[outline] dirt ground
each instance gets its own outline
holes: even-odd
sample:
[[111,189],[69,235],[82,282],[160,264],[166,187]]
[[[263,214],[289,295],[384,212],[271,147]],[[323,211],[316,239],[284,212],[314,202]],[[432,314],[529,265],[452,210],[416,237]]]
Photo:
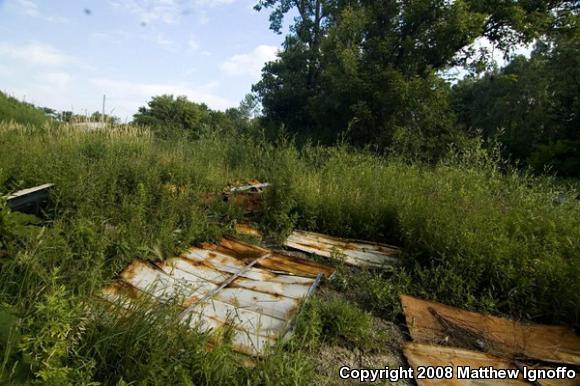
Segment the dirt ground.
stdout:
[[[403,332],[396,324],[373,316],[373,338],[381,340],[378,346],[382,349],[366,352],[358,348],[351,349],[338,345],[322,344],[312,357],[315,368],[316,377],[313,381],[313,385],[360,385],[359,380],[342,380],[339,376],[339,369],[343,366],[347,366],[353,369],[383,369],[388,366],[390,368],[408,367],[402,352],[402,346],[404,342]],[[344,296],[323,286],[318,292],[318,296],[323,299],[330,299]],[[397,386],[414,385],[414,381],[400,380],[398,382],[378,381],[372,384],[385,385],[397,384]]]

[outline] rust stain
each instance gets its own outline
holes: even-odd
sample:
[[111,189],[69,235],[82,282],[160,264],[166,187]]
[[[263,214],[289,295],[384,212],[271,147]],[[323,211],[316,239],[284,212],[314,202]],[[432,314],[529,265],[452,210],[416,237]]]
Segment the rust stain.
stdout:
[[235,224],[234,229],[237,233],[241,234],[258,238],[261,238],[262,236],[261,232],[255,227],[251,225],[242,223],[240,224]]
[[225,236],[217,247],[236,257],[240,259],[254,259],[265,255],[271,252],[270,250],[265,248],[261,247],[238,240],[230,236]]
[[[483,351],[502,356],[532,358],[550,362],[580,365],[580,338],[571,330],[565,327],[533,324],[526,324],[502,318],[462,310],[441,304],[418,299],[405,295],[401,295],[401,301],[411,335],[415,342],[431,343],[447,341],[457,346],[464,346],[470,343],[480,346]],[[471,341],[457,341],[450,335],[449,326],[445,327],[442,323],[460,327],[462,334],[472,337]]]
[[386,264],[394,264],[398,263],[399,248],[394,246],[358,240],[340,238],[311,232],[299,231],[294,231],[285,242],[286,246],[306,252],[329,258],[334,257],[335,252],[344,256],[346,264],[355,266],[374,267],[380,267]]
[[314,277],[319,273],[323,273],[326,277],[330,277],[335,270],[333,267],[321,264],[308,260],[298,258],[280,253],[275,253],[268,249],[244,242],[236,239],[230,236],[226,236],[221,240],[220,245],[213,247],[222,252],[243,260],[254,259],[263,256],[270,255],[260,261],[257,266],[267,269],[286,272],[291,274],[312,276]]
[[[192,247],[180,256],[152,264],[135,258],[120,275],[120,281],[112,284],[103,290],[102,297],[112,300],[122,295],[131,300],[144,295],[158,302],[177,302],[185,309],[182,314],[183,320],[193,327],[218,334],[222,328],[234,328],[233,344],[235,350],[244,354],[259,357],[265,355],[271,346],[284,335],[298,311],[303,297],[308,296],[315,280],[312,276],[319,273],[329,274],[334,269],[313,262],[273,253],[268,249],[231,238],[225,238],[219,245],[203,244],[200,249]],[[249,258],[254,262],[248,263]]]
[[335,272],[335,268],[311,261],[277,253],[273,253],[272,255],[262,260],[258,265],[264,268],[279,271],[285,271],[293,274],[310,276],[315,277],[318,273],[322,273],[326,278],[330,277]]

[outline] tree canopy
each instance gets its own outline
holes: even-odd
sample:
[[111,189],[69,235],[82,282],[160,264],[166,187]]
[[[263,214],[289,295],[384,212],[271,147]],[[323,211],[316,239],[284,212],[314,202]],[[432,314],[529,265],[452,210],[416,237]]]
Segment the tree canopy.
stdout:
[[[357,145],[374,145],[382,149],[389,149],[406,137],[422,138],[425,151],[437,153],[462,129],[485,121],[495,128],[480,127],[490,134],[497,129],[498,120],[472,119],[466,123],[464,118],[470,113],[457,108],[470,104],[458,102],[459,95],[467,96],[469,92],[456,90],[453,99],[451,85],[441,75],[453,66],[462,66],[466,71],[488,69],[479,65],[488,59],[484,49],[476,49],[475,42],[484,42],[509,56],[513,54],[519,45],[540,41],[554,42],[555,36],[571,35],[576,39],[578,13],[574,2],[562,0],[517,0],[511,1],[489,0],[421,0],[417,1],[367,0],[259,0],[255,9],[270,11],[270,28],[277,33],[282,33],[285,15],[296,14],[277,60],[265,64],[261,80],[252,87],[263,105],[263,124],[273,129],[282,128],[297,137],[331,143],[342,137]],[[516,58],[511,69],[506,69],[506,76],[517,67],[525,65],[528,79],[514,88],[508,82],[504,85],[512,95],[527,81],[536,88],[549,81],[554,88],[562,81],[553,77],[534,83],[533,65],[522,64],[522,58]],[[523,155],[514,141],[513,150],[518,157]],[[478,83],[479,77],[472,73],[471,84]],[[578,52],[576,47],[571,47],[568,55]],[[492,115],[502,115],[501,111],[491,111]],[[462,117],[462,123],[457,125],[457,116]],[[565,65],[575,65],[570,58]],[[479,110],[479,115],[485,115],[487,110]],[[544,71],[557,71],[553,66]],[[485,108],[469,105],[475,109]]]

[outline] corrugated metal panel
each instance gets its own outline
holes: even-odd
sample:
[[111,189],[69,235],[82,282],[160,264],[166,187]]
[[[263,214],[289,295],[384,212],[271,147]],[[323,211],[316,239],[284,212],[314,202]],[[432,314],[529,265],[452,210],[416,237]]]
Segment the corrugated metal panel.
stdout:
[[344,239],[311,232],[299,231],[294,231],[285,242],[286,246],[306,252],[329,258],[333,257],[334,252],[344,255],[346,264],[357,266],[376,267],[380,267],[386,264],[394,264],[398,263],[397,255],[399,254],[399,249],[393,246],[382,244],[356,240]]
[[313,261],[299,258],[281,253],[272,252],[271,250],[240,241],[231,237],[226,237],[217,245],[206,245],[206,248],[215,250],[235,257],[244,260],[249,260],[266,256],[259,261],[257,265],[263,268],[271,270],[288,272],[294,274],[299,275],[316,277],[318,273],[323,273],[326,277],[330,277],[336,270],[332,267],[317,263]]
[[[103,290],[102,297],[115,303],[121,299],[135,299],[141,294],[148,295],[161,302],[175,302],[184,308],[181,318],[186,323],[203,331],[219,331],[226,328],[233,329],[233,347],[238,352],[254,356],[263,356],[276,341],[284,336],[290,327],[303,298],[310,294],[314,285],[318,283],[316,277],[295,275],[293,271],[273,270],[254,267],[270,257],[270,251],[261,247],[243,244],[256,258],[250,262],[248,258],[242,258],[234,252],[230,254],[224,252],[233,250],[213,245],[210,249],[198,248],[191,248],[181,256],[152,264],[138,260],[133,261],[120,275],[121,282],[112,285]],[[299,266],[294,260],[290,265],[304,272],[315,272],[312,265]],[[320,265],[322,271],[331,272],[332,268]],[[284,266],[283,257],[278,257],[280,267]],[[235,244],[236,240],[230,240],[230,246]]]

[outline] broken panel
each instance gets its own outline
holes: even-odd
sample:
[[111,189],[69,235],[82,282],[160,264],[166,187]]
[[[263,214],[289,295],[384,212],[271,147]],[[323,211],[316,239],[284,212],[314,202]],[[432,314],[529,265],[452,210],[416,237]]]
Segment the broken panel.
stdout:
[[423,343],[442,344],[468,348],[506,357],[523,359],[531,358],[549,362],[580,365],[580,338],[571,330],[565,327],[534,324],[526,324],[502,318],[462,310],[441,304],[418,299],[405,295],[401,295],[401,301],[409,330],[414,341]]
[[[274,263],[266,263],[271,256],[270,250],[226,238],[221,245],[208,244],[201,248],[191,248],[180,256],[153,264],[136,259],[120,274],[120,281],[102,290],[102,297],[113,302],[123,299],[129,301],[143,295],[148,296],[162,303],[176,303],[185,309],[180,316],[183,322],[202,331],[219,332],[226,329],[233,330],[232,343],[235,351],[252,356],[262,356],[280,339],[285,336],[298,312],[302,300],[310,295],[318,282],[319,275],[333,273],[333,268],[306,261],[301,265],[299,260],[278,255]],[[275,271],[266,267],[276,265]],[[309,274],[299,275],[295,272],[304,272]]]
[[344,256],[345,263],[350,265],[364,267],[381,267],[385,265],[390,265],[398,263],[399,248],[393,246],[382,244],[356,240],[344,239],[311,232],[299,231],[294,231],[285,242],[285,246],[309,253],[329,258],[333,258],[336,254]]

